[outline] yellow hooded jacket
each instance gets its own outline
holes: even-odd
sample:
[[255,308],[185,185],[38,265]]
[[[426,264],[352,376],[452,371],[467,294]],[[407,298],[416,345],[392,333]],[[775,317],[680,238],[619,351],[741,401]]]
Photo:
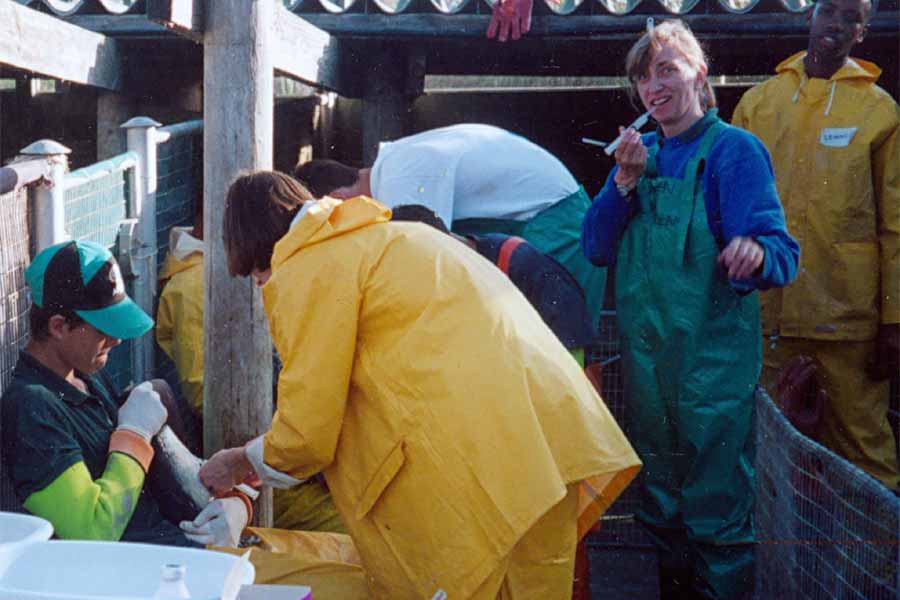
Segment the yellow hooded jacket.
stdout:
[[465,245],[420,223],[388,223],[391,211],[370,199],[361,196],[342,203],[329,197],[314,205],[274,247],[271,277],[262,291],[271,332],[284,363],[279,382],[279,406],[263,445],[266,464],[300,479],[323,470],[337,505],[361,555],[373,598],[430,598],[442,588],[450,597],[467,598],[494,569],[538,518],[566,495],[566,484],[582,482],[580,534],[597,519],[639,470],[640,461],[576,362],[506,276]]
[[874,338],[879,324],[900,322],[900,184],[898,146],[898,104],[875,83],[882,71],[874,64],[853,58],[828,80],[806,77],[802,51],[779,64],[776,76],[746,92],[733,115],[733,123],[758,135],[772,154],[779,195],[785,210],[788,228],[802,248],[798,278],[789,286],[761,293],[763,333],[812,339],[865,341]]
[[204,380],[203,345],[204,291],[203,242],[188,234],[189,228],[176,228],[170,232],[170,251],[165,260],[159,279],[163,290],[160,296],[156,322],[156,339],[161,349],[175,364],[183,394],[196,414],[203,415],[203,390]]

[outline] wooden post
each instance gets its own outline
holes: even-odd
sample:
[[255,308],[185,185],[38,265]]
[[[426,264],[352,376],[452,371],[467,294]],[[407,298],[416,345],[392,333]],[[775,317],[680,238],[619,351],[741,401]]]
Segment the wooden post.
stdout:
[[363,89],[362,119],[363,139],[362,157],[364,166],[371,166],[377,156],[379,143],[383,141],[394,140],[405,135],[407,118],[411,103],[407,92],[406,77],[408,64],[405,53],[399,48],[385,44],[372,48],[367,54],[369,61]]
[[102,161],[125,152],[127,148],[126,135],[125,130],[119,126],[134,116],[136,107],[132,99],[119,93],[100,90],[97,96],[97,160]]
[[[259,291],[249,278],[233,279],[228,272],[223,242],[223,205],[228,185],[241,170],[271,168],[273,157],[273,58],[270,38],[275,10],[274,0],[207,0],[205,7],[204,62],[204,222],[206,243],[205,268],[206,289],[205,332],[204,442],[206,454],[210,454],[224,447],[238,446],[269,429],[272,415],[272,347]],[[257,508],[257,524],[270,527],[272,518],[271,491],[261,495]]]

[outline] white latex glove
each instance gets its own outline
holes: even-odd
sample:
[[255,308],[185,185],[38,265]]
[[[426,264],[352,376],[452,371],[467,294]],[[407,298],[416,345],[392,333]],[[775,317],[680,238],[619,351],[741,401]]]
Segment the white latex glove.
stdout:
[[230,497],[214,500],[201,511],[193,521],[183,521],[178,525],[185,533],[187,538],[195,542],[205,545],[213,545],[231,547],[237,547],[241,533],[246,526],[249,516],[244,502],[240,498]]
[[117,429],[126,429],[143,436],[148,442],[155,436],[165,423],[168,415],[167,410],[161,401],[158,393],[154,391],[151,382],[144,382],[134,388],[130,393],[125,403],[119,408]]

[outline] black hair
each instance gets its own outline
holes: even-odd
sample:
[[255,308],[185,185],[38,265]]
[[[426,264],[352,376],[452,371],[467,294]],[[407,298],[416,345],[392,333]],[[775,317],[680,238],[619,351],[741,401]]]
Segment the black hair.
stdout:
[[423,205],[411,204],[393,207],[391,221],[403,221],[420,222],[431,226],[446,234],[450,233],[442,219],[431,209]]
[[293,177],[302,183],[315,198],[321,198],[328,195],[338,188],[355,185],[359,179],[360,175],[359,170],[334,160],[326,159],[318,159],[299,164],[294,168]]
[[52,317],[56,315],[62,316],[70,327],[76,327],[85,321],[72,310],[64,309],[46,309],[41,307],[36,304],[32,304],[29,310],[29,318],[30,336],[32,340],[39,341],[43,341],[49,337],[49,322]]

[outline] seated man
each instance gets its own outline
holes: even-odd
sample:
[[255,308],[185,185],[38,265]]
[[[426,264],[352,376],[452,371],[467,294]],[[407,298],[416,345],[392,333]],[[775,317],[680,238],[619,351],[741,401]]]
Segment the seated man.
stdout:
[[[171,230],[169,248],[160,276],[161,293],[157,315],[156,338],[161,349],[175,363],[180,386],[193,412],[194,421],[202,424],[204,383],[203,326],[204,317],[203,222],[202,203],[197,201],[194,228],[176,227]],[[275,490],[273,501],[274,526],[283,529],[325,531],[345,533],[344,527],[326,486],[319,478],[311,478],[292,488]]]
[[318,199],[325,195],[345,200],[360,195],[371,197],[389,207],[421,203],[434,211],[456,234],[501,233],[520,236],[565,267],[582,287],[593,324],[597,323],[602,307],[607,270],[590,265],[580,251],[581,223],[591,200],[561,161],[544,149],[523,137],[493,126],[478,124],[459,124],[428,131],[382,144],[372,167],[358,170],[330,160],[315,160],[296,166],[294,174]]
[[2,396],[3,455],[17,495],[27,510],[51,522],[58,537],[65,539],[117,540],[186,546],[208,543],[233,546],[250,516],[250,502],[243,497],[229,497],[213,501],[184,531],[161,515],[159,502],[143,484],[155,453],[150,442],[167,421],[167,410],[149,381],[136,386],[122,403],[111,380],[102,371],[111,350],[123,340],[145,334],[154,323],[127,295],[117,263],[107,249],[93,242],[71,241],[51,246],[38,254],[25,273],[33,301],[30,311],[31,337],[16,366],[11,383]]

